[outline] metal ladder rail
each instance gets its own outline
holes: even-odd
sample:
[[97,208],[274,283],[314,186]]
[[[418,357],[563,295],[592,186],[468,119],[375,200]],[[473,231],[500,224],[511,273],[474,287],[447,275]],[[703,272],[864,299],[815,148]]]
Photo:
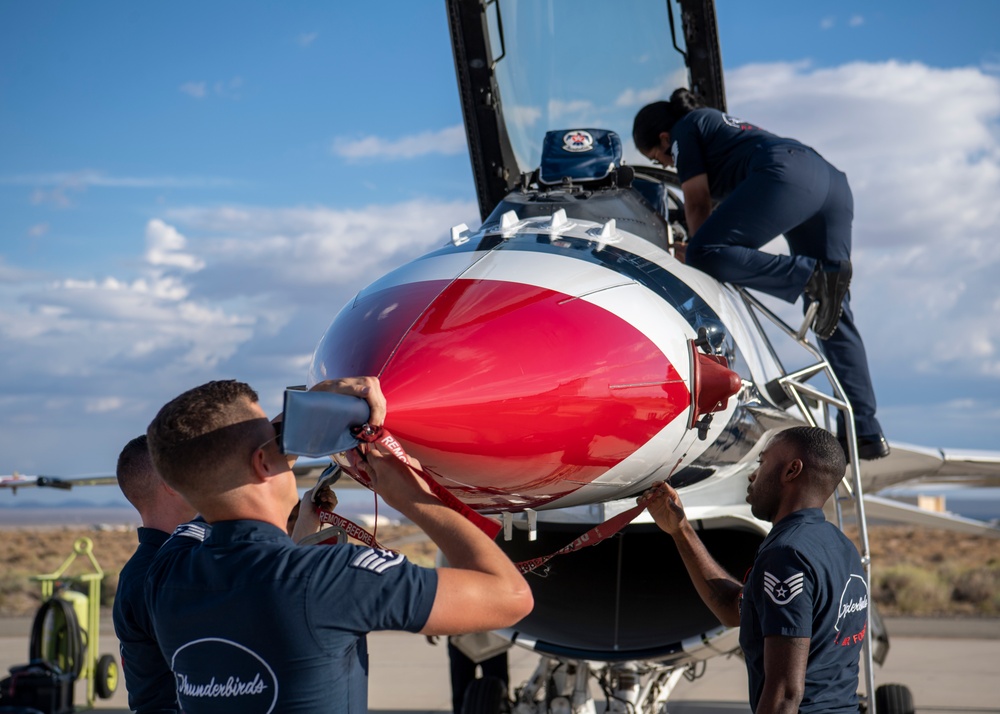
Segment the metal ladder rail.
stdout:
[[[832,432],[829,405],[844,413],[851,475],[850,481],[845,474],[834,500],[838,528],[844,530],[841,501],[854,500],[861,547],[861,558],[865,573],[866,587],[871,594],[871,558],[857,450],[857,438],[851,405],[827,360],[805,337],[815,315],[814,303],[807,312],[800,330],[794,330],[766,306],[742,287],[733,286],[742,298],[756,322],[755,310],[765,317],[815,358],[817,363],[784,375],[776,380],[786,393],[795,403],[805,420],[812,426],[819,426],[803,397],[809,397],[824,405],[824,428]],[[873,651],[871,643],[872,613],[870,606],[867,610],[867,633],[863,645],[869,714],[876,714]],[[819,373],[825,374],[831,385],[834,395],[829,395],[805,383]],[[778,358],[767,336],[761,329],[761,334],[784,373],[785,369]],[[846,492],[846,496],[839,495],[841,488]]]

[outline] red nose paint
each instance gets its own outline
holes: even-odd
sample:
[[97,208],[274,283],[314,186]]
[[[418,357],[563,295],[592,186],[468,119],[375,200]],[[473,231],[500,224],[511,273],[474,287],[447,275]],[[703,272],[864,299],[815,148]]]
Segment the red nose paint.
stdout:
[[608,310],[581,299],[531,285],[485,280],[411,282],[374,293],[340,313],[316,351],[312,372],[318,378],[378,373],[388,404],[387,427],[439,482],[478,511],[535,507],[574,492],[629,456],[690,407],[690,392],[671,363],[643,333]]

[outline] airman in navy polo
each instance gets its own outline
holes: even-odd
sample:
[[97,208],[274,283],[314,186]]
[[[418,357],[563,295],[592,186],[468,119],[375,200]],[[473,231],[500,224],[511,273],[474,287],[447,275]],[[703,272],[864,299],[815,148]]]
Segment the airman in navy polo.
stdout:
[[804,509],[787,516],[775,525],[760,547],[742,592],[740,619],[740,643],[746,657],[751,707],[756,708],[764,686],[763,651],[765,637],[775,635],[810,639],[803,700],[798,707],[800,712],[858,712],[857,690],[861,649],[867,633],[869,596],[864,570],[856,548],[842,532],[826,520],[821,509]]
[[809,714],[856,714],[858,710],[859,658],[867,633],[869,598],[866,576],[856,548],[840,530],[825,520],[822,508],[845,475],[847,459],[833,434],[817,427],[793,427],[772,435],[759,453],[757,467],[750,476],[746,499],[754,517],[774,524],[758,550],[744,583],[740,583],[711,556],[686,516],[677,491],[666,484],[658,484],[642,499],[659,527],[672,536],[697,592],[722,625],[740,628],[740,642],[747,666],[750,708],[755,712],[797,711]]

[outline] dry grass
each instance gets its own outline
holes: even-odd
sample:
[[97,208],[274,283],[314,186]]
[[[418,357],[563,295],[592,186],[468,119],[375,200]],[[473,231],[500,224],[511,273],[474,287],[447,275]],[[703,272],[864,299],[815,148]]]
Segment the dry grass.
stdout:
[[[983,536],[964,535],[948,531],[908,526],[874,526],[869,529],[872,564],[873,597],[884,615],[947,616],[1000,616],[1000,540]],[[849,529],[848,534],[856,539],[856,534]]]
[[[35,575],[52,573],[58,569],[73,551],[73,544],[79,537],[88,537],[93,543],[93,552],[105,575],[102,585],[102,606],[110,609],[118,583],[118,573],[133,553],[137,544],[135,529],[97,530],[85,528],[42,528],[4,529],[0,534],[0,616],[29,615],[37,609],[41,601],[39,584],[31,579]],[[424,566],[433,566],[437,550],[414,525],[380,526],[377,535],[381,545],[401,551],[412,561]],[[65,574],[69,576],[92,571],[86,558],[79,555]]]
[[[943,531],[901,526],[872,526],[869,533],[873,562],[873,595],[884,615],[918,615],[1000,616],[1000,541],[978,536],[969,536]],[[38,584],[30,580],[31,576],[55,571],[72,551],[74,540],[84,535],[93,541],[95,555],[106,574],[102,590],[102,605],[110,607],[116,589],[118,572],[134,551],[137,539],[134,530],[101,531],[79,528],[25,528],[0,531],[0,616],[32,614],[40,602]],[[380,527],[378,536],[383,545],[402,551],[413,561],[422,565],[433,565],[437,549],[413,526]],[[82,572],[71,569],[68,574]]]

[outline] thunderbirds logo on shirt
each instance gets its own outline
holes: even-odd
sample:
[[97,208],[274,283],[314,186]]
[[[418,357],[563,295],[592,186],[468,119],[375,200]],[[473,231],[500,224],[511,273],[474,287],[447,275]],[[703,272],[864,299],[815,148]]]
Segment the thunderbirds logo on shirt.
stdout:
[[723,120],[728,126],[742,130],[751,130],[756,128],[756,126],[737,117],[724,113],[722,116]]
[[841,592],[838,604],[838,616],[835,628],[835,641],[842,646],[861,643],[864,639],[867,627],[868,589],[864,576],[851,574]]
[[249,714],[270,714],[275,711],[278,694],[278,685],[275,673],[261,657],[246,647],[230,640],[219,638],[206,638],[192,641],[178,648],[171,659],[171,669],[175,675],[178,698],[183,709],[189,711],[203,711],[206,706]]
[[764,588],[765,592],[776,605],[785,605],[802,592],[804,585],[804,574],[800,572],[795,574],[784,580],[780,580],[769,572],[765,571],[764,576]]

